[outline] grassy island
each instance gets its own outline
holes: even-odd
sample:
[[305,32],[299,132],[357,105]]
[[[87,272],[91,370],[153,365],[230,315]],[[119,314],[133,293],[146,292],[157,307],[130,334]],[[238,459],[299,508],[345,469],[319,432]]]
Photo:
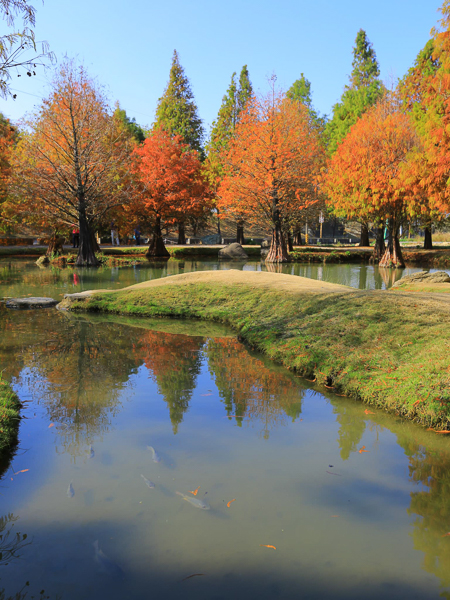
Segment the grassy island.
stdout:
[[450,429],[450,294],[394,291],[361,291],[346,287],[283,274],[231,270],[190,273],[142,283],[113,292],[103,291],[85,292],[67,297],[61,306],[69,309],[132,315],[207,319],[226,323],[235,329],[243,341],[293,371],[337,393],[349,396],[441,430]]

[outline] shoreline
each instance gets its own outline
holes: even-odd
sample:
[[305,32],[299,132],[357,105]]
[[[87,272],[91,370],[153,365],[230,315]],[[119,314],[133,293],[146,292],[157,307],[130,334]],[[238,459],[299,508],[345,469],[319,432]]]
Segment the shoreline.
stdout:
[[19,398],[13,391],[10,385],[0,374],[0,455],[7,453],[17,443],[19,426],[21,418],[20,415],[21,404]]
[[[325,264],[336,263],[342,264],[353,263],[370,264],[373,249],[369,247],[362,248],[358,246],[340,247],[298,246],[291,253],[292,259],[291,263],[321,263]],[[450,269],[450,247],[437,247],[432,250],[425,250],[421,248],[404,247],[402,251],[406,266],[419,266],[425,268]],[[132,259],[144,262],[158,262],[158,259],[150,260],[146,259],[145,254],[147,246],[108,246],[100,249],[105,258],[105,264],[114,263],[114,266],[129,265]],[[186,246],[167,246],[171,259],[184,259],[188,258],[199,259],[218,259],[218,251],[225,246],[184,245]],[[13,258],[27,258],[31,259],[45,255],[47,246],[0,246],[0,259],[4,257]],[[261,259],[261,251],[260,246],[247,246],[242,246],[248,255],[249,260]],[[60,266],[74,266],[70,263],[64,264],[64,259],[72,253],[72,247],[65,247],[65,254],[53,261]]]
[[74,311],[111,313],[147,317],[167,317],[204,319],[225,323],[234,329],[239,337],[253,348],[299,375],[334,391],[442,431],[450,428],[450,293],[422,293],[419,288],[414,291],[363,291],[295,276],[264,272],[247,272],[228,270],[189,273],[146,282],[115,291],[99,290],[68,295],[59,306]]

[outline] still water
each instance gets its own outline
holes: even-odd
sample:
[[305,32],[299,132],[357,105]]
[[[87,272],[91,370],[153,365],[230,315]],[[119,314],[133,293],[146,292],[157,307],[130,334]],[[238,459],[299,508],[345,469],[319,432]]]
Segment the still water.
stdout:
[[[78,316],[55,310],[10,311],[0,303],[0,366],[25,405],[14,457],[0,464],[0,598],[61,598],[69,600],[168,598],[208,599],[418,599],[450,598],[450,440],[353,401],[326,392],[245,348],[226,327],[201,322],[150,320],[108,316]],[[147,268],[84,270],[40,270],[29,262],[8,263],[1,269],[0,296],[44,295],[54,297],[80,289],[121,286],[182,270],[180,261],[151,271]],[[219,268],[213,264],[185,261],[183,269]],[[347,270],[348,285],[361,271]],[[376,273],[366,266],[367,282]]]
[[[363,289],[388,289],[392,284],[403,276],[424,270],[418,267],[411,267],[401,270],[385,269],[363,264],[337,264],[297,263],[282,265],[267,265],[263,262],[254,260],[243,262],[223,262],[208,260],[178,260],[172,259],[163,263],[147,263],[126,267],[102,267],[98,269],[45,267],[38,267],[33,260],[8,259],[2,258],[0,262],[0,299],[7,296],[16,297],[29,295],[62,298],[64,294],[78,292],[91,289],[116,289],[157,278],[195,271],[226,269],[257,270],[270,270]],[[432,272],[437,269],[428,269]]]

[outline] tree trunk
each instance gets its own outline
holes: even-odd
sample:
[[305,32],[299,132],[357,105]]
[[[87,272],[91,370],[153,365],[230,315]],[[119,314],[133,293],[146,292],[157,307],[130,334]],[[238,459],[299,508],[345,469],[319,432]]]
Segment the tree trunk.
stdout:
[[274,263],[289,262],[290,258],[288,252],[284,235],[280,224],[278,223],[273,230],[272,234],[271,245],[265,261],[270,263]]
[[388,232],[388,243],[384,254],[379,264],[379,267],[401,268],[405,268],[405,266],[402,255],[399,239],[399,226],[390,225]]
[[217,208],[216,207],[217,217],[217,232],[220,238],[222,237],[221,234],[221,229],[219,213],[219,209]]
[[432,238],[432,233],[431,226],[424,228],[424,244],[423,248],[429,250],[433,249]]
[[242,245],[244,244],[244,225],[243,221],[238,221],[237,223],[237,227],[236,242]]
[[[178,224],[178,244],[184,245],[186,244],[185,225],[184,221],[179,221]],[[160,217],[158,217],[158,218],[160,222]],[[161,236],[161,231],[160,234]],[[164,242],[163,245],[164,247]]]
[[296,229],[294,232],[294,239],[293,241],[294,245],[298,246],[302,246],[303,245],[302,234],[301,236],[301,231],[300,229]]
[[373,252],[372,257],[373,262],[379,263],[386,249],[384,239],[384,227],[377,227],[375,231],[376,235],[374,248]]
[[153,236],[149,247],[146,254],[146,258],[161,258],[166,259],[171,257],[165,246],[164,243],[161,232],[161,220],[159,215],[157,215],[155,223]]
[[286,233],[287,240],[288,244],[288,251],[291,252],[294,250],[293,246],[293,242],[291,234],[292,233],[288,230]]
[[47,257],[55,257],[64,254],[63,245],[64,238],[58,235],[56,231],[55,231],[50,238],[46,254]]
[[76,266],[93,266],[98,267],[100,263],[95,255],[96,248],[98,245],[95,239],[95,236],[91,229],[86,217],[84,204],[80,203],[79,212],[79,219],[80,241],[76,263]]
[[366,223],[361,223],[361,235],[359,247],[366,247],[370,246],[369,235],[369,231],[368,227]]

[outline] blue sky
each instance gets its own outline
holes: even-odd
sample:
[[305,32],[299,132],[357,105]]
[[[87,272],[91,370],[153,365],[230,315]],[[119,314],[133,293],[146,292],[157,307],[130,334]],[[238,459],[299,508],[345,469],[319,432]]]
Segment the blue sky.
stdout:
[[[167,84],[173,51],[177,49],[181,63],[190,82],[207,133],[217,113],[233,72],[247,64],[254,89],[266,92],[268,76],[276,72],[279,87],[286,89],[303,73],[311,81],[314,107],[321,113],[330,114],[333,104],[339,100],[352,68],[352,49],[358,29],[365,29],[377,55],[383,80],[403,76],[430,36],[430,29],[437,24],[442,0],[378,0],[374,2],[359,0],[229,0],[225,2],[216,0],[130,0],[123,2],[116,0],[45,0],[45,4],[32,0],[37,10],[36,38],[48,41],[59,60],[66,54],[81,59],[90,74],[105,86],[111,105],[118,99],[123,109],[141,125],[151,125],[158,100]],[[17,90],[17,100],[0,101],[0,111],[16,122],[49,94],[48,75],[41,69],[35,79],[13,77],[12,87]]]

